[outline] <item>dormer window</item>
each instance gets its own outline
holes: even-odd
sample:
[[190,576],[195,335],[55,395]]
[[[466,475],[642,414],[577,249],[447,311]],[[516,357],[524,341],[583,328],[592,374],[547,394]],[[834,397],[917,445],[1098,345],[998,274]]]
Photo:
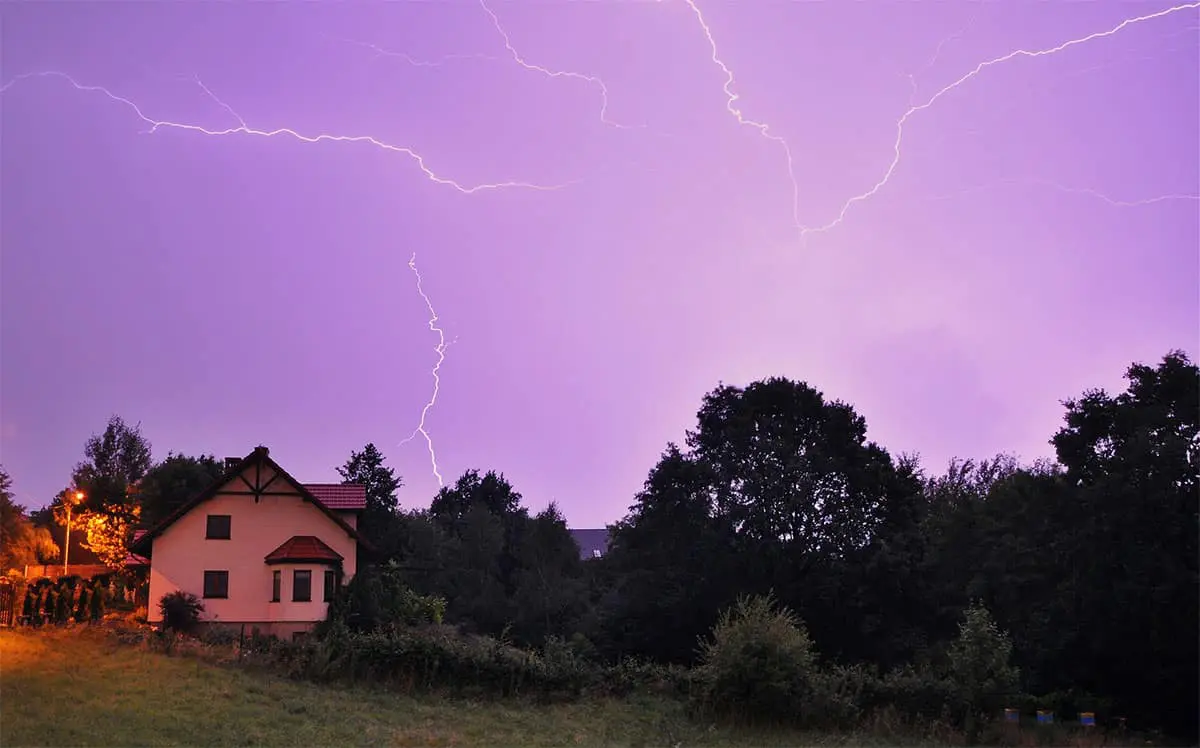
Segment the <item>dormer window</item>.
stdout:
[[231,538],[231,515],[217,515],[207,515],[206,530],[206,539],[220,539],[227,540]]

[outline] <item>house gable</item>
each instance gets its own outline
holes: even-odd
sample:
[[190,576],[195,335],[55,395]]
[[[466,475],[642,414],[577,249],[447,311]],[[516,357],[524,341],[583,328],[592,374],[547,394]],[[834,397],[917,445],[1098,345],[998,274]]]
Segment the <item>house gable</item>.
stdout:
[[[261,446],[235,465],[217,481],[163,521],[135,539],[132,551],[150,559],[150,622],[162,621],[158,603],[163,595],[179,590],[197,595],[204,604],[203,620],[214,623],[306,627],[326,616],[327,571],[338,584],[354,577],[361,538],[344,515],[352,517],[359,511],[352,508],[334,511],[273,461]],[[347,491],[346,503],[353,503],[354,490]]]
[[312,491],[300,483],[269,457],[269,450],[261,445],[195,497],[181,506],[157,525],[136,537],[130,549],[133,554],[152,559],[155,540],[190,512],[218,495],[243,497],[257,504],[268,498],[287,497],[298,498],[311,504],[318,509],[344,532],[366,549],[371,549],[360,536],[355,526],[339,511],[335,511],[316,497]]

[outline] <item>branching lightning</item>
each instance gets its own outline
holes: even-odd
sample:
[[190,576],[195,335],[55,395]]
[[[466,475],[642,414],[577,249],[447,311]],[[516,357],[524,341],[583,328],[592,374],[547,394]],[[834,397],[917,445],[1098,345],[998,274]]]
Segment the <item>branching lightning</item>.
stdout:
[[1171,202],[1200,202],[1200,194],[1175,193],[1134,200],[1118,200],[1098,190],[1084,187],[1072,187],[1042,179],[1031,178],[1027,179],[1006,179],[995,182],[967,187],[952,192],[929,197],[929,201],[944,201],[993,188],[1007,186],[1038,186],[1053,189],[1064,193],[1089,196],[1100,200],[1113,207],[1120,208],[1142,207]]
[[909,101],[910,107],[918,92],[919,77],[932,68],[938,61],[946,45],[960,39],[968,33],[977,21],[980,9],[984,6],[980,3],[975,9],[965,25],[957,31],[941,40],[930,58],[917,72],[907,74],[912,90]]
[[339,41],[360,46],[372,51],[378,56],[399,58],[411,66],[421,68],[435,68],[442,67],[448,63],[456,61],[476,60],[483,61],[498,61],[502,58],[482,53],[453,53],[443,55],[433,60],[422,60],[403,52],[392,51],[371,43],[349,39],[339,39]]
[[779,144],[786,156],[787,168],[793,191],[793,221],[802,238],[809,231],[801,222],[799,216],[799,184],[795,174],[793,153],[790,146],[783,137],[771,133],[769,124],[752,120],[744,116],[740,108],[735,105],[740,96],[732,90],[735,80],[734,74],[721,58],[714,36],[695,0],[684,0],[695,16],[708,42],[711,52],[711,61],[720,68],[725,75],[723,90],[727,98],[726,109],[741,125],[754,128],[765,138]]
[[509,35],[501,23],[497,14],[487,5],[486,0],[479,0],[480,5],[490,18],[495,29],[499,33],[512,60],[521,67],[532,72],[536,72],[551,78],[566,78],[584,81],[596,87],[599,91],[601,99],[601,106],[599,114],[601,122],[609,126],[619,129],[641,129],[644,125],[627,125],[616,122],[608,118],[609,94],[607,86],[602,79],[597,76],[572,71],[554,70],[531,63],[524,59],[514,46]]
[[437,325],[439,318],[428,296],[423,290],[422,277],[416,265],[416,254],[413,253],[408,264],[416,279],[416,289],[426,306],[430,315],[428,323],[430,330],[438,335],[438,343],[434,349],[437,356],[437,360],[431,371],[434,384],[431,396],[422,409],[418,425],[411,435],[398,444],[403,446],[420,435],[424,437],[430,455],[432,470],[440,488],[444,485],[443,478],[439,471],[436,454],[431,436],[426,430],[426,419],[429,411],[435,405],[440,389],[440,368],[445,358],[445,352],[450,344],[446,340],[444,330]]
[[1066,41],[1054,47],[1032,51],[1019,49],[997,58],[980,63],[970,71],[938,91],[923,104],[910,107],[897,122],[892,161],[881,179],[867,191],[846,201],[835,219],[822,227],[802,230],[802,234],[827,232],[842,223],[850,209],[856,204],[872,197],[885,187],[895,172],[901,159],[901,148],[905,124],[914,114],[929,108],[941,98],[977,76],[986,69],[1019,57],[1037,58],[1052,55],[1091,41],[1112,36],[1132,25],[1160,18],[1186,10],[1200,8],[1200,1],[1175,6],[1153,13],[1127,19],[1109,29]]
[[575,184],[578,180],[556,185],[542,185],[528,182],[512,181],[466,185],[437,173],[427,165],[425,157],[411,148],[386,142],[369,135],[338,135],[326,133],[307,135],[287,127],[265,130],[249,127],[233,109],[219,99],[203,83],[197,82],[207,94],[239,120],[239,126],[220,129],[212,129],[196,124],[154,119],[148,116],[132,100],[115,94],[103,86],[81,84],[69,75],[55,70],[19,75],[0,88],[1,95],[19,81],[35,77],[53,77],[63,79],[79,91],[100,93],[112,100],[128,107],[149,128],[146,133],[151,134],[161,129],[174,129],[212,136],[246,135],[268,138],[280,136],[311,144],[324,142],[365,144],[381,150],[404,155],[414,161],[429,181],[452,188],[463,194],[472,194],[484,191],[506,189],[522,189],[542,191],[553,191]]

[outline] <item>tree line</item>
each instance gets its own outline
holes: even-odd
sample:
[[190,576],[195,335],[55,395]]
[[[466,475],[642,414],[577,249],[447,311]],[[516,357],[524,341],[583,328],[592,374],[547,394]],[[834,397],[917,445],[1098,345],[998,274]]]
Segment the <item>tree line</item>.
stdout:
[[[345,481],[366,485],[368,502],[359,526],[372,548],[375,566],[401,576],[415,593],[444,599],[447,623],[533,648],[561,638],[598,661],[634,657],[665,663],[696,663],[701,638],[745,595],[768,595],[799,616],[822,659],[886,672],[947,667],[963,615],[980,605],[1010,637],[1022,691],[1192,737],[1197,728],[1200,517],[1200,369],[1176,350],[1154,365],[1129,366],[1125,392],[1092,390],[1064,403],[1063,423],[1051,437],[1057,459],[1024,464],[1009,456],[953,461],[943,472],[931,473],[912,455],[895,455],[866,438],[866,421],[850,404],[830,399],[807,383],[776,377],[740,387],[721,385],[706,395],[682,445],[668,444],[625,517],[610,527],[610,546],[603,558],[583,560],[556,505],[532,515],[501,473],[470,470],[438,492],[427,509],[399,510],[400,478],[370,443],[337,468]],[[153,524],[222,474],[216,458],[170,454],[157,464],[138,429],[114,417],[103,434],[89,440],[71,483],[88,497],[75,514],[88,546],[105,561],[122,558],[134,526]],[[67,490],[31,517],[14,509],[5,482],[4,559],[46,551],[32,528],[62,526]]]

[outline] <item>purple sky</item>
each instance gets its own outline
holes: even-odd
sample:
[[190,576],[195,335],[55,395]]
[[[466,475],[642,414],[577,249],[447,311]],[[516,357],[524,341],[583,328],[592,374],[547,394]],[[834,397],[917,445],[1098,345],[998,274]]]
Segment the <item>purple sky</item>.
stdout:
[[[64,485],[85,441],[113,412],[141,425],[158,458],[175,451],[240,457],[262,442],[301,481],[331,480],[350,451],[374,440],[404,478],[403,506],[425,506],[438,487],[423,437],[405,444],[432,393],[438,339],[408,263],[412,254],[448,342],[439,395],[425,422],[447,483],[469,467],[504,471],[534,510],[557,499],[572,526],[596,526],[622,516],[668,440],[681,440],[707,390],[778,374],[804,380],[860,409],[871,438],[940,470],[951,456],[1046,456],[1066,399],[1091,386],[1121,387],[1123,368],[1199,342],[1200,3],[1110,32],[1123,20],[1170,9],[1158,2],[698,3],[745,120],[767,124],[793,154],[792,178],[783,145],[733,116],[703,23],[687,2],[492,3],[518,59],[481,4],[3,3],[0,190],[0,456],[21,502],[39,507]],[[989,64],[904,120],[900,160],[883,185],[823,232],[847,204],[890,174],[899,119],[988,61],[1103,34],[1056,52]],[[412,158],[378,144],[410,147],[438,177],[466,186],[510,181],[565,187],[548,191],[511,188],[464,193],[427,177]],[[372,137],[373,141],[318,141],[240,131],[239,118],[257,133]]]

